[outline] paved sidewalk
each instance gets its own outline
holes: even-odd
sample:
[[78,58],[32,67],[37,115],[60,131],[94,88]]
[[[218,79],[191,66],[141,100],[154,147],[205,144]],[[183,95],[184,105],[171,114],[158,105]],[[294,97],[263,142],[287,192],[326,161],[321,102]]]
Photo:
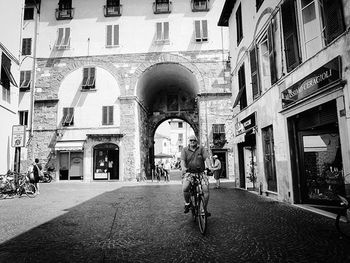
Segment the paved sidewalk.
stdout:
[[206,236],[202,236],[189,215],[183,214],[183,203],[180,183],[95,183],[66,182],[62,183],[41,184],[41,193],[36,199],[24,198],[0,201],[0,262],[350,262],[350,241],[339,238],[334,226],[334,220],[293,206],[268,199],[242,190],[234,189],[234,184],[230,182],[222,182],[222,189],[211,189],[209,208],[212,215],[209,219],[209,227]]

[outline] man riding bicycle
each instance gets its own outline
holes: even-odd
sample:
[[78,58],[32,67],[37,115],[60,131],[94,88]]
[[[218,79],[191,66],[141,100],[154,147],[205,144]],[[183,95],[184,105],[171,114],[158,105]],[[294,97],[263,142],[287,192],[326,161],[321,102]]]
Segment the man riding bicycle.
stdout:
[[[185,204],[184,213],[188,213],[191,206],[190,197],[190,191],[189,193],[190,188],[191,178],[192,174],[197,173],[204,173],[205,167],[209,168],[211,163],[210,162],[207,150],[203,147],[199,145],[196,136],[192,135],[189,138],[189,145],[186,147],[184,147],[181,153],[181,167],[183,179],[182,182],[182,188],[184,196]],[[209,181],[206,175],[207,174],[203,174],[203,178],[202,183],[205,202],[205,206],[206,208],[209,200]],[[207,213],[207,217],[211,215],[210,213]]]

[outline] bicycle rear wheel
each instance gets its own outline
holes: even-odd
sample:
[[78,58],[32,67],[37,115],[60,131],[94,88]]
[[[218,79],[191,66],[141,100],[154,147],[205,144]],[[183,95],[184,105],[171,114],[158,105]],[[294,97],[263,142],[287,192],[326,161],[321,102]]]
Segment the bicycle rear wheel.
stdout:
[[198,201],[198,221],[200,232],[204,235],[206,231],[207,227],[207,213],[205,205],[204,197],[202,196],[201,196]]
[[34,184],[30,183],[26,183],[23,187],[24,187],[24,190],[27,196],[31,198],[34,198],[37,194],[37,190]]
[[338,231],[343,237],[350,238],[350,223],[348,219],[346,219],[342,218],[342,213],[338,213],[336,220],[336,227]]

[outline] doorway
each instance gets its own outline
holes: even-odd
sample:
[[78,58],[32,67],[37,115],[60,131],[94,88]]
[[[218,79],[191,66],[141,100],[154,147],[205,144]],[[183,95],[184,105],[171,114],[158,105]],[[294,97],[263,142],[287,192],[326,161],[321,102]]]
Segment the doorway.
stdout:
[[105,144],[100,144],[94,147],[94,171],[93,180],[119,180],[119,148],[116,144],[107,143]]
[[212,155],[217,155],[219,160],[221,163],[221,167],[220,178],[228,178],[227,169],[227,152],[221,150],[221,151],[213,149],[212,150]]

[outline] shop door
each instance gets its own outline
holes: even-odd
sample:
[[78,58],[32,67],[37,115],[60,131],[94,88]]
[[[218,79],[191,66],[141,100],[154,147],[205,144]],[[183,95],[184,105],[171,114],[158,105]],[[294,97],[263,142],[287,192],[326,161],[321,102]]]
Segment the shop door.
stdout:
[[72,180],[81,180],[83,177],[83,153],[79,152],[71,152],[70,159],[70,164],[69,179]]
[[62,180],[68,180],[69,170],[69,152],[60,152],[59,159],[59,179]]
[[238,146],[238,154],[239,170],[240,184],[240,188],[246,188],[245,171],[245,167],[244,162],[245,164],[244,153],[244,145],[241,143],[239,143]]
[[244,157],[245,169],[246,187],[247,189],[254,190],[256,189],[256,173],[257,169],[256,162],[256,152],[254,147],[244,147]]
[[265,175],[267,182],[267,187],[269,191],[277,192],[277,182],[275,164],[274,142],[273,135],[273,128],[274,127],[270,126],[263,129],[262,128],[263,143],[264,165]]
[[95,146],[94,151],[94,180],[119,180],[119,149],[117,145],[111,144],[103,144]]
[[298,132],[300,154],[301,194],[303,203],[317,204],[322,205],[330,205],[337,204],[338,202],[337,194],[344,195],[345,191],[342,170],[342,163],[340,139],[339,134],[337,130],[329,131],[327,132],[323,130],[315,130],[311,131]]

